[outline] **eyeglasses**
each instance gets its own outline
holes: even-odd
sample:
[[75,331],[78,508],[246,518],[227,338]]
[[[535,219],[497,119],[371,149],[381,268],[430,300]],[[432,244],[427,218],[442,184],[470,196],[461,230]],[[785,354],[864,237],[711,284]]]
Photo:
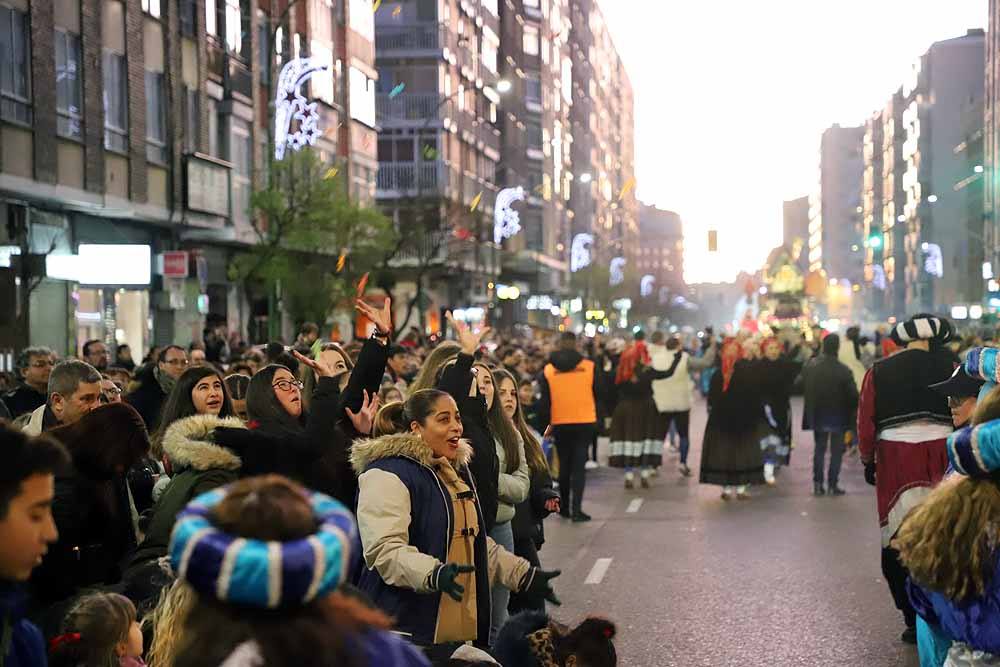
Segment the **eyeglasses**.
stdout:
[[301,390],[304,386],[301,381],[280,380],[272,384],[272,387],[285,392],[291,391],[293,387]]
[[55,365],[55,361],[48,359],[44,359],[30,362],[30,366],[34,368],[41,368],[50,367]]
[[947,400],[949,408],[955,408],[960,407],[967,399],[975,397],[958,397],[948,396]]
[[189,365],[189,360],[184,358],[174,358],[176,359],[167,360],[164,362],[170,365],[177,366],[185,367]]

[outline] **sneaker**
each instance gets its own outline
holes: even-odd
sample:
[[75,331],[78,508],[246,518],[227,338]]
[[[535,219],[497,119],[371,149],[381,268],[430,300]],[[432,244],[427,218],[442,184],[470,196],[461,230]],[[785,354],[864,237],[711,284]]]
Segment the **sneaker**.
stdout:
[[900,637],[901,641],[907,644],[913,645],[917,645],[917,635],[915,627],[907,627],[903,632]]
[[589,522],[592,518],[591,516],[581,511],[577,511],[579,512],[574,513],[571,520],[575,523]]
[[625,489],[634,489],[634,474],[630,472],[625,474],[624,483]]
[[650,488],[650,479],[649,475],[640,475],[640,481],[641,487],[646,489]]
[[678,470],[681,475],[685,477],[691,477],[692,472],[687,464],[682,463],[679,466]]
[[597,461],[589,460],[585,463],[585,470],[593,470],[598,468],[601,466]]
[[748,490],[744,489],[737,492],[737,499],[742,500],[750,500],[751,496]]
[[826,494],[823,484],[818,482],[814,484],[814,492],[813,492],[815,496],[822,496]]
[[766,483],[770,486],[774,486],[776,484],[774,475],[775,467],[773,463],[764,463],[763,475]]
[[829,495],[834,496],[843,496],[847,492],[838,486],[834,485],[829,488]]
[[722,501],[730,501],[733,497],[733,492],[728,489],[723,489],[721,496]]

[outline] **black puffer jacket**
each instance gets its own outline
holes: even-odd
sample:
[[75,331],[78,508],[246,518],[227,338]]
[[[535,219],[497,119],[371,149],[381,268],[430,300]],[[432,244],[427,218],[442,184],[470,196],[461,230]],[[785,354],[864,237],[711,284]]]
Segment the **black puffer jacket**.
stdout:
[[536,549],[540,549],[544,541],[544,534],[543,521],[550,513],[545,507],[546,503],[553,498],[560,498],[559,493],[554,490],[551,476],[547,470],[537,471],[532,471],[530,491],[528,498],[517,506],[515,516],[511,523],[515,542],[529,539],[534,542]]

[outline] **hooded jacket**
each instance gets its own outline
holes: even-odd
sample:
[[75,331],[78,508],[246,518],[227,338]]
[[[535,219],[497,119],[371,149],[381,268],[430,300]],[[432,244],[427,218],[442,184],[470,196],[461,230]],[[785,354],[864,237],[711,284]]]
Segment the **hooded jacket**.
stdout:
[[[449,562],[448,556],[455,531],[454,499],[434,466],[442,465],[419,437],[409,434],[394,434],[354,443],[350,460],[359,477],[358,525],[367,568],[362,573],[357,585],[376,605],[397,620],[397,629],[422,645],[433,645],[437,633],[441,594],[434,583],[441,566]],[[490,587],[492,582],[519,591],[530,570],[528,562],[511,554],[488,538],[474,479],[469,471],[472,449],[468,442],[463,440],[453,467],[471,490],[476,507],[479,529],[474,536],[472,562],[475,567],[475,599],[463,599],[462,604],[467,614],[475,613],[478,627],[475,639],[478,645],[485,645],[488,639],[491,615]]]
[[594,424],[597,420],[596,402],[598,375],[593,361],[586,359],[576,350],[561,350],[552,353],[548,364],[544,368],[540,382],[539,421],[545,425]]
[[5,653],[0,656],[0,664],[4,667],[35,667],[47,665],[46,646],[41,631],[24,617],[24,606],[26,595],[22,587],[4,580],[0,584],[0,631],[5,636],[9,636],[10,640]]
[[543,612],[531,611],[518,614],[510,618],[501,630],[497,638],[494,648],[494,655],[502,665],[516,665],[520,667],[542,667],[529,639],[530,635],[549,626],[549,616]]
[[235,452],[214,442],[215,428],[245,429],[240,419],[234,417],[220,418],[214,415],[195,415],[174,422],[167,430],[163,439],[164,454],[171,464],[173,477],[154,507],[144,540],[131,558],[128,566],[128,570],[167,555],[170,536],[178,513],[194,498],[203,493],[237,480],[242,462]]

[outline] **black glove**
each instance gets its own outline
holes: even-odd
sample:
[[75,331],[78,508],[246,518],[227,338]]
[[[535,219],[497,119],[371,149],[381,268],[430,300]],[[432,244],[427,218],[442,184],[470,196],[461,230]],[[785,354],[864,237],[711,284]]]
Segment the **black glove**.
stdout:
[[561,601],[556,596],[550,582],[553,579],[561,575],[561,570],[545,571],[537,567],[532,567],[525,576],[524,580],[522,580],[520,592],[529,595],[541,597],[556,605],[561,605]]
[[869,463],[864,463],[864,475],[865,481],[869,484],[873,486],[876,484],[876,464],[873,462]]
[[465,591],[464,587],[456,582],[456,578],[460,574],[474,573],[475,567],[471,565],[459,565],[455,563],[449,563],[444,565],[440,565],[432,576],[432,587],[433,589],[446,594],[456,601],[461,601]]

